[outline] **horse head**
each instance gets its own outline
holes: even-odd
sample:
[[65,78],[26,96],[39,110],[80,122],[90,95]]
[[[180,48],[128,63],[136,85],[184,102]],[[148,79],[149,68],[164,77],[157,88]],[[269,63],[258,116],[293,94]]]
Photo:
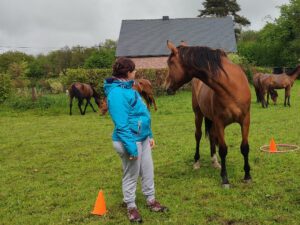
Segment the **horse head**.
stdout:
[[184,67],[183,67],[179,54],[179,48],[184,47],[186,47],[186,44],[184,43],[178,47],[175,46],[172,42],[168,40],[167,42],[167,46],[168,48],[171,52],[167,61],[169,70],[169,72],[167,76],[164,84],[168,94],[173,94],[177,90],[184,84],[188,82],[193,78],[187,74]]
[[106,97],[105,97],[101,99],[100,104],[99,110],[102,116],[106,114],[108,110],[107,101]]

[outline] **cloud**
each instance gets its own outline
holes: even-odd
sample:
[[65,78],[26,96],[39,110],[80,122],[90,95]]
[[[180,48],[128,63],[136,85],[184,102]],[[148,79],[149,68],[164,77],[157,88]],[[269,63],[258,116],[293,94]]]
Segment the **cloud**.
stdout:
[[[76,45],[91,46],[98,44],[106,39],[110,39],[117,40],[120,31],[121,21],[125,19],[156,19],[168,14],[171,18],[186,18],[195,17],[199,14],[198,10],[202,8],[202,1],[196,0],[89,0],[0,0],[0,52],[13,49],[25,51],[31,53],[47,52],[53,49],[57,49],[67,45],[72,46]],[[279,10],[274,6],[289,2],[286,0],[270,0],[266,1],[256,0],[239,0],[238,2],[243,10],[239,13],[245,16],[250,20],[252,24],[249,28],[257,30],[261,28],[265,22],[263,18],[268,15],[274,17],[279,15]],[[28,47],[26,48],[19,48],[17,47]]]

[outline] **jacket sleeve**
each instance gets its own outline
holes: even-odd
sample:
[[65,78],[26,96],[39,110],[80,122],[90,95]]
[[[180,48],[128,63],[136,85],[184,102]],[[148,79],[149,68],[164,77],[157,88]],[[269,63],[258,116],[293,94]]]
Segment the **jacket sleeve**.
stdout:
[[109,111],[115,126],[116,133],[119,138],[123,144],[126,150],[130,156],[136,157],[138,156],[138,152],[134,136],[129,127],[129,123],[128,122],[130,106],[128,101],[125,96],[122,96],[122,93],[111,93],[109,97],[108,104]]

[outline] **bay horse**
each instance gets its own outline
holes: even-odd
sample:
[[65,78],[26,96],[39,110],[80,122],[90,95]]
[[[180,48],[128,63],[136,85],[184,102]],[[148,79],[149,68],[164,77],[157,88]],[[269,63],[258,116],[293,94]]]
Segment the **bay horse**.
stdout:
[[[262,94],[260,86],[260,84],[259,84],[261,79],[265,79],[266,74],[260,73],[255,73],[253,76],[253,85],[255,90],[256,96],[256,102],[258,103],[262,102]],[[268,91],[275,106],[277,103],[278,94],[277,91],[275,89],[270,89]]]
[[[146,79],[140,78],[142,79],[136,79],[135,78],[134,83],[132,88],[139,92],[140,94],[144,99],[146,103],[148,109],[150,112],[150,106],[153,104],[155,111],[157,111],[157,108],[156,103],[154,97],[153,90],[151,82],[147,79]],[[105,115],[107,113],[108,109],[106,99],[106,97],[104,97],[101,101],[101,105],[100,109],[101,115]]]
[[285,91],[284,106],[288,105],[290,108],[290,92],[294,82],[296,80],[300,73],[300,65],[298,65],[295,69],[288,73],[274,74],[265,75],[265,78],[260,80],[259,84],[261,89],[262,103],[262,107],[267,107],[269,103],[269,96],[267,93],[267,100],[266,102],[264,97],[267,92],[268,94],[268,90],[273,89],[285,89]]
[[183,43],[177,47],[171,42],[167,40],[167,46],[171,52],[167,60],[169,71],[165,83],[167,92],[173,92],[177,90],[184,84],[193,79],[192,99],[192,103],[195,119],[196,131],[195,129],[196,149],[194,159],[195,161],[194,168],[200,168],[199,158],[200,160],[199,146],[202,135],[201,127],[203,119],[205,120],[206,132],[209,136],[212,161],[215,167],[219,167],[217,160],[215,147],[219,146],[219,153],[221,160],[221,170],[222,186],[226,188],[229,187],[229,181],[227,175],[226,163],[227,147],[224,136],[225,127],[232,123],[236,122],[240,124],[242,136],[242,141],[240,147],[241,152],[244,158],[244,182],[251,182],[250,168],[248,160],[249,149],[248,138],[250,122],[250,112],[251,94],[249,85],[245,74],[239,66],[231,62],[224,51],[201,46],[190,47]]
[[[81,115],[85,115],[86,109],[88,104],[90,105],[94,112],[96,112],[96,111],[90,101],[92,97],[95,99],[95,102],[98,106],[100,109],[100,96],[93,87],[89,84],[77,82],[75,82],[68,88],[68,92],[70,100],[69,107],[70,105],[70,115],[72,115],[72,102],[74,97],[78,99],[78,107],[80,111]],[[84,110],[82,110],[81,106],[83,103],[84,98],[86,100],[86,104],[85,105]]]

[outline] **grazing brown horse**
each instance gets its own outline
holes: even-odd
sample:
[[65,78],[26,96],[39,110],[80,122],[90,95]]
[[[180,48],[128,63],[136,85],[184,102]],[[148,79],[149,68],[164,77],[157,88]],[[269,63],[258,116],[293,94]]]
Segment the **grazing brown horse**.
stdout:
[[[260,85],[259,83],[261,79],[265,79],[266,74],[259,73],[255,73],[253,76],[253,87],[254,85],[257,101],[257,103],[260,103],[262,101],[262,97],[261,95],[262,93],[260,89]],[[268,90],[268,91],[274,104],[275,105],[276,105],[278,96],[277,90],[273,89]]]
[[[68,91],[70,99],[70,115],[72,115],[72,102],[74,97],[78,99],[78,105],[81,115],[85,115],[86,110],[88,103],[92,108],[95,113],[96,111],[90,101],[92,97],[96,100],[95,101],[99,108],[100,108],[100,96],[92,86],[88,84],[77,82],[75,83],[73,83],[68,89]],[[83,103],[84,98],[86,100],[86,104],[84,109],[83,112],[81,106]]]
[[[294,82],[296,80],[300,73],[300,65],[298,65],[294,70],[288,73],[265,75],[265,79],[260,79],[259,85],[260,85],[262,100],[262,105],[263,107],[267,107],[269,103],[269,97],[268,90],[273,89],[285,89],[285,93],[284,106],[288,105],[289,107],[290,105],[290,92]],[[264,97],[267,92],[267,102],[266,102]]]
[[[150,110],[150,106],[153,104],[155,111],[157,110],[156,102],[155,102],[152,85],[150,81],[146,79],[135,79],[135,81],[132,88],[138,91],[143,98],[144,98],[147,105],[148,110]],[[100,109],[101,115],[105,115],[108,110],[106,99],[106,97],[101,100],[101,105]]]
[[185,45],[181,45],[177,47],[168,40],[167,45],[171,52],[168,61],[169,73],[166,80],[166,87],[168,92],[174,92],[184,84],[195,78],[193,81],[192,103],[195,116],[195,121],[196,129],[195,133],[196,145],[196,152],[194,157],[196,168],[200,158],[199,149],[199,145],[202,135],[201,128],[203,119],[205,119],[206,131],[209,136],[212,160],[214,165],[218,166],[215,153],[215,146],[219,146],[219,153],[221,160],[221,175],[223,187],[229,187],[229,181],[227,175],[226,164],[227,146],[224,137],[224,130],[227,125],[236,122],[241,125],[242,141],[240,147],[241,152],[244,158],[244,169],[245,173],[244,180],[247,182],[251,180],[248,158],[249,150],[248,137],[250,122],[250,111],[251,95],[248,81],[244,72],[239,66],[232,63],[228,58],[225,52],[216,48],[216,50],[206,47],[189,47]]

